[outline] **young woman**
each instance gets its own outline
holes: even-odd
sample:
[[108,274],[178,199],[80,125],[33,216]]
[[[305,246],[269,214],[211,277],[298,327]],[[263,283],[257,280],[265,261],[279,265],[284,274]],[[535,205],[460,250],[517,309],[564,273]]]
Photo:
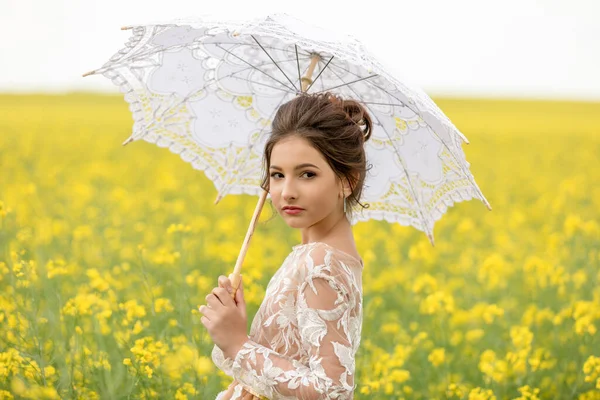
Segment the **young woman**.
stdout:
[[268,284],[265,297],[252,323],[250,334],[246,334],[247,321],[242,282],[234,300],[230,296],[231,284],[226,276],[219,277],[219,284],[206,298],[207,304],[200,307],[201,319],[215,343],[211,357],[219,369],[235,379],[228,389],[218,394],[217,400],[269,398],[274,399],[352,399],[355,387],[355,356],[360,344],[362,325],[362,280],[363,262],[357,251],[348,215],[360,200],[367,169],[364,142],[370,138],[372,124],[370,116],[358,102],[341,99],[329,93],[313,95],[303,94],[280,107],[272,123],[272,132],[264,151],[265,174],[262,187],[270,193],[273,205],[289,226],[301,230],[302,243],[294,247]]

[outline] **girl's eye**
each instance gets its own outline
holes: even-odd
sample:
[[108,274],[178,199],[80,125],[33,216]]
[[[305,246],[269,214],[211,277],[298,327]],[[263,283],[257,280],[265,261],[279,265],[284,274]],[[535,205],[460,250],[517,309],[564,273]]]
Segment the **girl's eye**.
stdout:
[[[305,176],[308,178],[312,178],[317,175],[314,172],[306,171],[304,172],[303,172],[301,176]],[[275,178],[280,178],[281,175],[282,177],[282,174],[278,172],[274,172],[272,173],[271,173],[270,177]]]

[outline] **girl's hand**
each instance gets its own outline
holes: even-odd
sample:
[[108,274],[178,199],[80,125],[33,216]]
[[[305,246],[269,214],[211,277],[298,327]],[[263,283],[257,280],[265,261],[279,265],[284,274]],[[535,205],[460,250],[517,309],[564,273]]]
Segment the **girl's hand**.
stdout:
[[235,301],[231,298],[232,288],[231,280],[224,276],[220,276],[218,280],[220,286],[213,289],[210,294],[206,296],[207,305],[203,305],[199,307],[199,311],[203,314],[201,321],[206,328],[213,341],[223,352],[225,357],[233,359],[239,350],[248,339],[247,333],[247,322],[246,307],[243,290],[243,278],[241,281],[238,289],[235,295]]

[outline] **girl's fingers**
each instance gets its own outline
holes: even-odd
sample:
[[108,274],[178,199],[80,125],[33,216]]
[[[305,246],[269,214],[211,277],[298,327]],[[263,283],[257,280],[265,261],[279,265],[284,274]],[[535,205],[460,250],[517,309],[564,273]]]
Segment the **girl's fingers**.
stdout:
[[230,282],[229,278],[223,275],[220,275],[218,279],[219,287],[225,288],[230,294],[232,290],[231,280]]
[[218,287],[220,288],[214,288],[212,292],[212,293],[218,300],[221,304],[225,306],[229,306],[233,303],[233,299],[232,299],[230,294],[228,293],[226,289],[222,288]]
[[210,319],[209,319],[205,316],[203,315],[200,319],[202,323],[204,326],[208,326],[209,322],[210,324]]
[[214,309],[223,305],[221,301],[218,297],[211,293],[211,294],[206,297],[207,305],[213,308]]
[[209,320],[210,320],[212,315],[214,315],[214,310],[209,307],[205,305],[203,305],[199,307],[198,311]]

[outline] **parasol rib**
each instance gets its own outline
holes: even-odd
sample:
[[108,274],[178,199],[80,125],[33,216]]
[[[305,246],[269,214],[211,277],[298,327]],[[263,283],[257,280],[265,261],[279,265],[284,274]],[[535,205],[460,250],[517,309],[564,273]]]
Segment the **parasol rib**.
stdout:
[[319,73],[312,83],[306,88],[306,92],[308,92],[308,91],[318,79],[328,66],[331,62],[333,60],[334,56],[332,56],[322,69],[321,69]]
[[221,46],[217,45],[219,48],[231,55],[248,65],[254,69],[262,73],[275,81],[279,83],[283,86],[287,88],[292,92],[296,92],[296,88],[291,88],[279,80],[273,77],[255,66],[233,53]]
[[297,90],[296,86],[279,65],[271,56],[262,45],[258,41],[254,36],[255,35],[251,35],[252,37],[260,47],[273,63],[293,86],[296,91],[298,91]]

